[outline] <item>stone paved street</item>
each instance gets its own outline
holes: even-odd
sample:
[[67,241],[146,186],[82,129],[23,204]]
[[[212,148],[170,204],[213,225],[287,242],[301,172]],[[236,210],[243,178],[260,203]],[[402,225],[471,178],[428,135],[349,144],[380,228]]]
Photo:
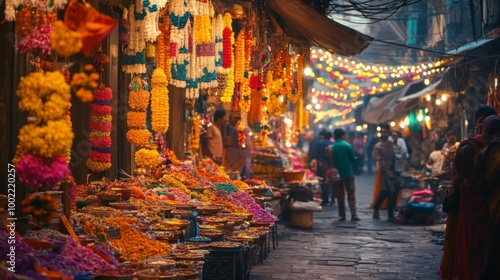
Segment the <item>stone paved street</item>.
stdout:
[[434,243],[438,237],[424,228],[427,226],[403,225],[396,225],[385,221],[387,217],[387,212],[381,209],[381,220],[373,220],[371,216],[372,212],[369,208],[372,198],[374,176],[363,175],[356,177],[356,190],[358,211],[361,221],[357,222],[350,222],[349,210],[347,210],[348,219],[344,222],[338,222],[337,206],[326,206],[324,212],[314,214],[314,223],[312,229],[303,229],[288,227],[285,221],[279,225],[279,247],[271,251],[268,257],[263,264],[254,266],[251,272],[250,280],[273,279],[423,279],[440,279],[436,273],[438,269],[442,254],[442,246]]

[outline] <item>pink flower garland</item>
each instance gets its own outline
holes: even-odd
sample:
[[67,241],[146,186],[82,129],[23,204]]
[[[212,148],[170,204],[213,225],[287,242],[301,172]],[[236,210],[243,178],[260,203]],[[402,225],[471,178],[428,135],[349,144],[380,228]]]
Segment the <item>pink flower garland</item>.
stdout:
[[98,132],[97,135],[92,135],[89,140],[91,151],[86,163],[89,169],[94,172],[102,172],[108,170],[111,166],[111,153],[110,155],[112,141],[111,137],[112,121],[111,113],[112,109],[110,105],[112,97],[112,92],[111,88],[107,87],[102,89],[96,89],[94,93],[94,99],[91,105],[91,114],[90,129],[94,132]]
[[54,28],[52,24],[48,25],[43,25],[35,27],[31,35],[23,38],[19,41],[16,47],[20,53],[25,53],[29,52],[39,54],[50,54],[51,50],[50,36]]
[[16,167],[16,172],[20,181],[29,186],[33,187],[35,192],[51,190],[54,187],[65,177],[71,174],[64,157],[55,157],[49,165],[44,158],[29,154],[25,154],[20,158]]

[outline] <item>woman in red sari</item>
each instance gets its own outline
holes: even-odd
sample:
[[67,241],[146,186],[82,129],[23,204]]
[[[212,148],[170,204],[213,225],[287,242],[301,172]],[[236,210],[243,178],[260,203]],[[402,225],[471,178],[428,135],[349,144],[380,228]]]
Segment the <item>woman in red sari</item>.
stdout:
[[466,139],[460,144],[453,164],[452,187],[459,194],[460,200],[458,214],[448,214],[443,258],[441,263],[442,279],[494,279],[487,274],[491,267],[488,267],[491,252],[490,248],[492,231],[488,208],[487,197],[480,190],[479,180],[477,176],[478,168],[477,158],[479,151],[490,142],[493,136],[500,128],[500,117],[494,115],[485,118],[481,125],[480,134]]

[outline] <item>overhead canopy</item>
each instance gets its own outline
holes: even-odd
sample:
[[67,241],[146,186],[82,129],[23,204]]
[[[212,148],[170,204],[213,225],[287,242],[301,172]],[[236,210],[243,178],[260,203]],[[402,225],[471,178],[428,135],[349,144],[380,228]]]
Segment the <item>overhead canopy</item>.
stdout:
[[464,55],[466,55],[496,40],[497,39],[478,39],[480,40],[470,42],[456,49],[447,52],[447,56],[452,56],[453,58],[454,59],[444,63],[443,66],[451,66],[455,65],[464,59]]
[[334,21],[328,18],[307,5],[298,0],[267,0],[269,7],[273,12],[281,27],[287,35],[310,43],[310,45],[322,47],[330,52],[348,56],[359,54],[368,46],[373,39],[370,37]]
[[375,124],[387,123],[389,121],[393,120],[398,113],[397,106],[397,100],[405,95],[411,85],[407,84],[401,89],[391,93],[379,98],[374,97],[370,99],[370,101],[366,108],[364,113],[363,118],[366,123]]

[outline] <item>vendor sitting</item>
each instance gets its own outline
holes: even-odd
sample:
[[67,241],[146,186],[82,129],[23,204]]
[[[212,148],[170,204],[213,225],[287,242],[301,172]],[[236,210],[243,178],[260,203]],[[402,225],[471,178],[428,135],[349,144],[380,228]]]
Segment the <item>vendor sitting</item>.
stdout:
[[425,169],[429,170],[432,174],[441,173],[443,168],[443,165],[445,161],[445,157],[442,152],[441,150],[436,150],[432,152],[431,153],[427,162],[425,165]]

